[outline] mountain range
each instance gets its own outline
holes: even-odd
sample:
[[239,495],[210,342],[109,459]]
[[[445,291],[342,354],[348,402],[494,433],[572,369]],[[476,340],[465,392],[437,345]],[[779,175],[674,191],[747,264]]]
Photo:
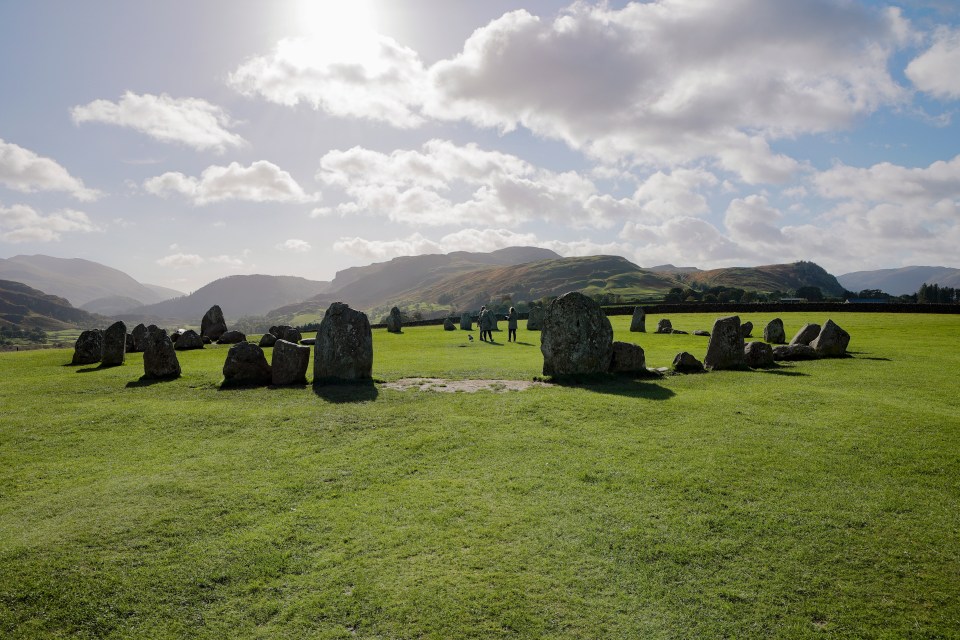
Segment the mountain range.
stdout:
[[924,283],[956,288],[960,287],[960,269],[934,266],[909,266],[900,268],[853,272],[838,276],[838,281],[846,288],[851,291],[857,292],[868,289],[877,289],[895,296],[916,293]]
[[45,293],[17,281],[0,280],[0,326],[17,326],[23,328],[39,328],[45,330],[67,329],[82,326],[90,327],[102,325],[104,319],[72,306],[66,299]]

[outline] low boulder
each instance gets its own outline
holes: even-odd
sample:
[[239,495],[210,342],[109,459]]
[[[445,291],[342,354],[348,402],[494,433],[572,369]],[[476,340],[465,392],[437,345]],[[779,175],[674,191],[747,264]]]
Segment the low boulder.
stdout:
[[680,352],[675,357],[672,366],[673,370],[679,373],[702,373],[706,371],[703,364],[694,356],[688,352]]
[[612,343],[612,354],[609,369],[611,373],[632,373],[645,372],[646,370],[644,350],[639,345],[618,341]]
[[277,339],[281,339],[296,344],[303,338],[299,330],[291,326],[285,325],[281,325],[279,326],[271,327],[269,333]]
[[233,345],[229,350],[223,368],[224,381],[221,386],[258,386],[269,385],[272,380],[271,366],[267,363],[263,350],[257,345],[244,341]]
[[791,345],[809,345],[819,334],[821,329],[820,325],[813,323],[808,323],[802,327],[789,343]]
[[774,344],[782,344],[786,342],[785,333],[783,322],[780,318],[775,318],[766,325],[763,332],[763,337],[764,341]]
[[543,374],[553,376],[604,373],[609,371],[612,354],[613,334],[612,326],[597,302],[579,292],[570,292],[562,295],[551,302],[544,315],[541,340],[541,351],[544,357]]
[[315,344],[316,340],[315,338],[309,338],[307,339],[302,339],[300,342],[301,345],[306,345],[310,346]]
[[263,335],[260,340],[258,344],[261,348],[269,347],[273,347],[278,340],[277,336],[271,332]]
[[749,321],[742,323],[740,328],[741,334],[744,339],[752,337],[753,323]]
[[368,317],[363,313],[352,309],[344,302],[333,302],[327,310],[317,332],[315,347],[314,368],[314,385],[321,384],[325,381],[343,380],[347,381],[372,378],[373,348],[372,334]]
[[697,330],[693,332],[693,335],[698,336],[704,337],[708,337],[710,336],[710,332],[705,330]]
[[390,314],[386,317],[386,327],[388,332],[393,333],[402,333],[402,320],[401,313],[397,306],[391,308]]
[[656,333],[661,334],[669,334],[673,333],[672,322],[668,319],[659,319],[657,327]]
[[713,326],[706,354],[703,363],[706,368],[712,370],[722,370],[735,369],[744,367],[744,342],[741,331],[740,320],[738,316],[728,316],[716,320]]
[[173,343],[165,330],[159,328],[152,324],[148,329],[143,359],[144,367],[144,378],[159,379],[174,378],[181,375],[181,368],[175,352]]
[[677,329],[673,329],[671,333],[677,335],[688,335],[687,331]]
[[202,338],[195,330],[186,330],[180,335],[175,344],[175,349],[176,351],[203,349],[204,347],[204,343]]
[[271,364],[272,376],[272,384],[276,386],[305,384],[310,355],[310,347],[301,345],[284,340],[277,340],[273,347]]
[[236,330],[233,330],[222,333],[216,344],[238,344],[246,341],[246,337],[244,333]]
[[774,359],[773,348],[765,342],[753,341],[746,344],[744,348],[744,358],[746,365],[752,368],[764,368],[773,366],[775,363]]
[[113,323],[104,333],[103,340],[103,349],[102,364],[105,366],[116,366],[124,364],[126,349],[126,325],[121,321]]
[[775,361],[787,361],[814,360],[819,358],[816,350],[808,345],[798,344],[790,344],[788,345],[780,345],[773,348],[773,356]]
[[646,332],[646,326],[645,322],[646,314],[642,307],[636,306],[631,319],[630,330],[632,332]]
[[844,330],[832,321],[828,319],[820,331],[818,335],[810,344],[820,356],[825,358],[842,357],[846,354],[847,346],[849,345],[850,337],[849,333]]
[[452,318],[448,317],[444,318],[443,327],[445,331],[456,331],[456,326]]
[[74,349],[75,349],[71,363],[75,365],[95,364],[101,362],[103,355],[103,341],[104,335],[102,330],[96,329],[83,331],[75,342]]
[[542,328],[544,313],[544,309],[541,307],[531,307],[528,313],[527,325],[526,326],[527,330],[540,331]]

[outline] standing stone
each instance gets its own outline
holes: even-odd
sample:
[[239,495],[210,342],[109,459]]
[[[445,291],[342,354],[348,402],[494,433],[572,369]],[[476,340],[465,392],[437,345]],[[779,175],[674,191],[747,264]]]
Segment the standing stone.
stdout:
[[775,364],[774,359],[773,348],[765,342],[754,341],[746,344],[744,348],[744,358],[747,365],[752,368],[761,368],[773,366]]
[[784,326],[782,320],[779,318],[775,318],[768,323],[764,329],[763,334],[764,341],[774,344],[782,344],[786,342]]
[[711,336],[708,344],[707,353],[703,361],[705,368],[713,370],[735,369],[744,367],[744,342],[741,330],[740,320],[738,316],[729,316],[716,320],[711,331]]
[[802,327],[789,343],[791,345],[809,345],[819,334],[821,329],[820,325],[812,323],[808,323]]
[[578,292],[569,292],[552,301],[544,315],[541,340],[541,351],[544,357],[543,375],[560,375],[601,373],[609,371],[612,354],[613,331],[609,321],[598,304],[588,297]]
[[352,309],[345,303],[335,302],[328,308],[317,332],[315,347],[314,368],[314,384],[319,384],[324,381],[370,379],[372,375],[373,353],[372,333],[367,315]]
[[206,312],[201,321],[201,335],[209,337],[213,341],[217,341],[227,330],[227,326],[221,309],[218,305],[214,305]]
[[528,313],[527,325],[526,326],[527,330],[536,331],[540,331],[542,328],[544,313],[544,309],[541,307],[531,307]]
[[444,319],[443,327],[445,331],[456,331],[456,326],[454,323],[452,318],[448,317]]
[[148,331],[146,326],[144,324],[140,323],[133,329],[131,333],[133,340],[133,348],[128,350],[128,352],[143,352],[146,347],[146,340]]
[[672,334],[673,332],[672,324],[670,320],[665,318],[659,320],[657,326],[656,333],[661,334]]
[[850,340],[850,334],[828,319],[815,339],[811,342],[809,346],[813,347],[820,357],[842,357],[846,354],[846,350]]
[[130,353],[134,351],[134,339],[132,333],[127,333],[125,337],[125,352]]
[[490,326],[490,330],[499,332],[500,330],[498,326],[498,316],[492,309],[489,313]]
[[103,356],[103,331],[98,329],[83,331],[75,342],[75,351],[72,360],[73,365],[93,364],[101,361]]
[[219,344],[237,344],[246,341],[246,337],[245,334],[237,330],[231,330],[223,333],[216,342]]
[[773,352],[774,360],[779,361],[812,360],[818,359],[819,356],[814,348],[808,345],[798,344],[792,344],[788,345],[781,345],[773,348]]
[[284,340],[277,340],[273,347],[271,363],[272,377],[272,384],[277,386],[306,384],[306,375],[311,351],[309,346],[304,346]]
[[102,365],[107,366],[113,366],[124,364],[126,349],[126,326],[121,320],[111,325],[104,333]]
[[187,330],[181,334],[175,344],[175,350],[179,351],[184,350],[204,349],[204,342],[200,335],[193,330]]
[[638,306],[634,309],[631,321],[630,330],[632,332],[646,332],[645,319],[646,315],[642,307]]
[[259,346],[249,342],[240,342],[230,347],[223,368],[224,381],[221,386],[254,386],[269,385],[272,380],[271,366],[267,363],[263,350]]
[[386,320],[386,327],[388,332],[395,333],[401,333],[402,329],[402,320],[400,310],[396,307],[392,307],[389,315]]
[[752,336],[753,323],[748,321],[743,323],[742,322],[740,329],[742,337],[745,339]]
[[173,344],[165,330],[159,328],[154,325],[148,327],[143,359],[144,365],[144,377],[153,379],[174,378],[180,376],[181,370]]
[[461,330],[472,331],[472,318],[468,310],[461,313],[459,324]]
[[277,336],[272,333],[263,334],[258,344],[261,348],[268,347],[273,347],[278,340]]
[[618,341],[614,341],[612,347],[612,353],[610,367],[610,373],[637,373],[646,371],[644,350],[639,345]]
[[694,356],[688,352],[681,352],[676,355],[672,365],[673,369],[680,373],[701,373],[705,371],[703,364]]

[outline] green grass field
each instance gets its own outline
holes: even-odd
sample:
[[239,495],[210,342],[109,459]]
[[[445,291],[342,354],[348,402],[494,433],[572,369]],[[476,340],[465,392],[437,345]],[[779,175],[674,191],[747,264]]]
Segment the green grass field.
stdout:
[[[225,346],[179,353],[184,376],[172,382],[141,384],[142,358],[132,353],[123,367],[69,367],[70,349],[0,354],[0,638],[960,638],[960,420],[956,378],[960,368],[960,315],[837,314],[832,318],[851,333],[851,358],[787,364],[776,369],[636,380],[627,378],[514,392],[451,393],[389,390],[381,382],[407,377],[530,379],[540,374],[539,334],[520,329],[518,343],[489,345],[434,326],[407,329],[399,336],[375,330],[374,385],[219,390]],[[628,333],[629,316],[612,317],[617,338],[643,345],[650,367],[668,366],[681,349],[703,358],[705,337]],[[673,314],[675,329],[710,329],[715,315]],[[789,337],[806,321],[824,322],[826,315],[782,314]],[[769,317],[745,315],[759,335]]]

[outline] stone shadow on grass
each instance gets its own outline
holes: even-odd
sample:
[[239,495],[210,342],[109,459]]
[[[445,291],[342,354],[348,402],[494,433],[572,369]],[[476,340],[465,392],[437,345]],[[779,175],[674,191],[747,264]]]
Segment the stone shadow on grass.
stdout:
[[[77,368],[76,373],[86,373],[110,369],[123,366],[123,364],[102,364],[102,363],[97,366],[87,366],[86,368],[78,369]],[[66,366],[85,366],[83,365],[63,365]]]
[[159,378],[141,376],[138,380],[128,382],[125,386],[127,388],[133,388],[146,387],[161,383],[171,382],[180,378],[180,376],[171,376]]
[[313,394],[329,402],[338,404],[360,402],[375,401],[379,394],[375,380],[346,381],[315,381],[312,386]]
[[594,375],[571,375],[548,377],[547,381],[558,386],[581,389],[587,391],[612,395],[653,400],[667,400],[675,396],[675,392],[656,383],[662,376],[654,374],[641,375],[621,374],[596,374]]
[[891,359],[886,357],[870,356],[868,352],[861,352],[849,351],[842,357],[854,358],[862,360],[875,361],[879,361],[888,362],[892,361]]
[[791,377],[808,377],[810,374],[777,365],[773,367],[759,368],[752,370],[761,373]]

